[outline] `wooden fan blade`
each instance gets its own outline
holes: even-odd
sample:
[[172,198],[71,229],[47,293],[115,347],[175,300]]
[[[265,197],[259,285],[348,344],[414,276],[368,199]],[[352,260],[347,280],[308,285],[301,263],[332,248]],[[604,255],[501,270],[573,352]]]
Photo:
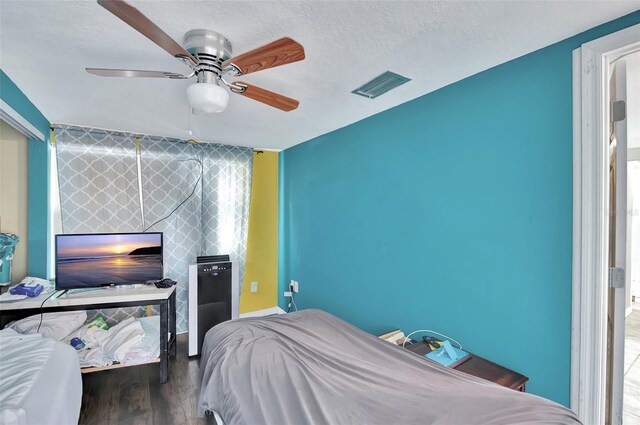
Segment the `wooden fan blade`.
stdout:
[[[299,101],[246,83],[240,82],[233,82],[231,86],[231,91],[241,95],[263,103],[273,107],[287,112],[295,109],[299,106]],[[234,87],[241,87],[239,88],[244,91],[237,91]]]
[[235,75],[245,75],[254,72],[279,66],[299,61],[305,59],[304,47],[290,38],[282,38],[266,45],[242,54],[228,60],[223,64],[223,68],[231,66],[238,71]]
[[91,74],[104,77],[124,77],[159,78],[182,79],[190,78],[193,75],[186,75],[170,72],[158,71],[136,70],[110,69],[98,68],[86,68],[86,71]]
[[99,4],[113,14],[145,36],[156,44],[175,57],[187,59],[197,66],[198,60],[137,9],[122,0],[97,0]]

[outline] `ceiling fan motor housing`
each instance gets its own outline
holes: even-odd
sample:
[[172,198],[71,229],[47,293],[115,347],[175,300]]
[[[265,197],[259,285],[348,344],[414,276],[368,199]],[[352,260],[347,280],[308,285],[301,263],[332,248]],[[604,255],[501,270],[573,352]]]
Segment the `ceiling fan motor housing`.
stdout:
[[198,77],[198,82],[209,83],[217,83],[222,74],[222,63],[231,58],[232,52],[232,46],[229,40],[221,34],[210,30],[202,29],[195,29],[185,33],[183,45],[185,49],[200,61],[195,71]]

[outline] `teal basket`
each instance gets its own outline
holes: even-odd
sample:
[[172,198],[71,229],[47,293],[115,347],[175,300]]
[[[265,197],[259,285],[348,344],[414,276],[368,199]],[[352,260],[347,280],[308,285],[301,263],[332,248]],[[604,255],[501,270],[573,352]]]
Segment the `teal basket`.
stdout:
[[0,233],[0,285],[11,283],[11,266],[16,246],[19,241],[19,237],[13,234],[5,233]]

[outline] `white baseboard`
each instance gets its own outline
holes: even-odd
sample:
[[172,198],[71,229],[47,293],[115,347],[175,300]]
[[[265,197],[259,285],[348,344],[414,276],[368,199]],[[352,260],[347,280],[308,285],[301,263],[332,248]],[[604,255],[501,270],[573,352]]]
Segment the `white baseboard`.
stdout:
[[633,305],[630,306],[625,309],[625,317],[628,317],[633,311]]
[[286,312],[282,309],[277,306],[270,308],[256,311],[245,313],[240,314],[239,316],[240,318],[265,316],[277,314],[286,314]]

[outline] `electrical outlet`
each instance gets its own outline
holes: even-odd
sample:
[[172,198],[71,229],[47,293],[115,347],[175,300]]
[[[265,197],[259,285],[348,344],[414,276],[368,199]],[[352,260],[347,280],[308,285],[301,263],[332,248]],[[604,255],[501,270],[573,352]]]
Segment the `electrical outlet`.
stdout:
[[284,293],[284,297],[290,297],[292,296],[292,292],[290,291],[285,291]]
[[293,292],[298,293],[298,282],[294,280],[291,280],[289,284],[289,291]]
[[254,293],[258,291],[258,282],[256,281],[252,281],[250,285],[250,292]]

